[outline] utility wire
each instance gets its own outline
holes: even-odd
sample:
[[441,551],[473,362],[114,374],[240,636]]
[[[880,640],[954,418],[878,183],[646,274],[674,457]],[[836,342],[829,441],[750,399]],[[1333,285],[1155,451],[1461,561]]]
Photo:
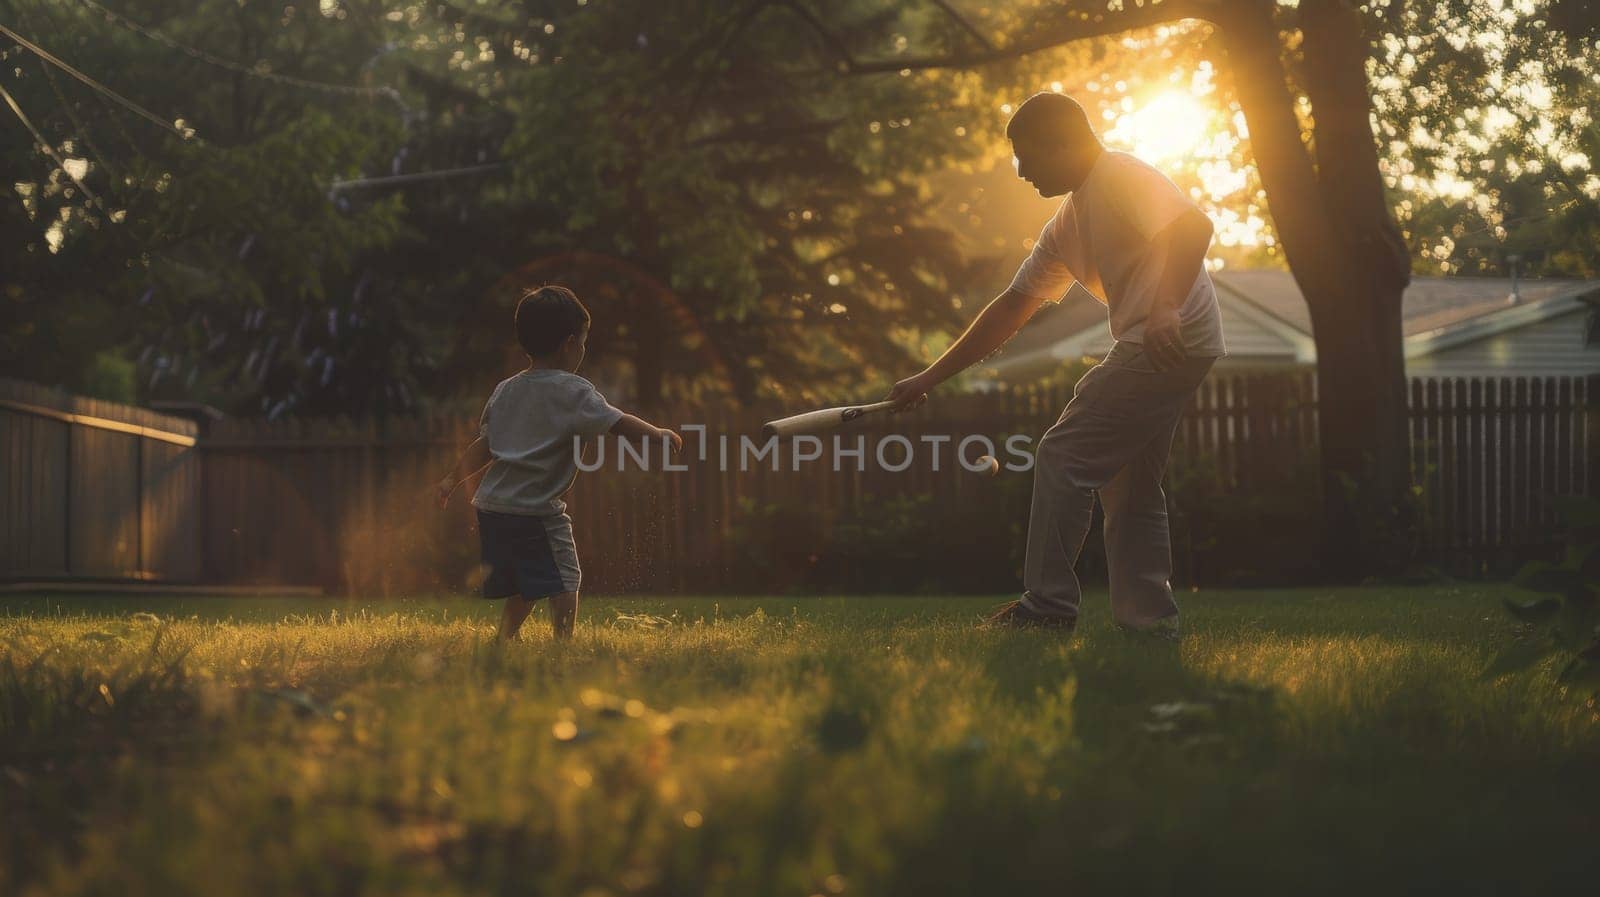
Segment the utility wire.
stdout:
[[110,21],[126,29],[208,64],[248,76],[295,87],[345,95],[382,96],[395,101],[404,111],[406,107],[397,90],[390,86],[370,87],[329,83],[266,71],[178,42],[158,30],[141,24],[93,0],[78,0],[81,4],[101,13]]
[[[114,186],[118,181],[116,170],[108,161],[92,137],[90,131],[62,90],[60,82],[51,66],[39,59],[38,64],[50,86],[60,108],[67,116],[89,152],[106,172],[110,183]],[[24,24],[31,31],[36,34],[42,33],[33,19],[28,13],[25,5],[19,5],[18,10]]]
[[10,38],[40,58],[50,63],[95,90],[111,98],[127,109],[158,126],[173,133],[182,139],[190,139],[193,135],[156,115],[138,104],[94,80],[4,25],[0,23],[0,33]]
[[0,84],[0,96],[33,137],[38,145],[78,186],[93,204],[100,205],[99,199],[67,165],[54,148],[35,127],[9,92],[5,90],[4,86]]
[[368,187],[394,185],[484,174],[506,168],[509,163],[497,162],[475,166],[409,173],[397,175],[332,181],[328,192],[335,193],[344,190]]

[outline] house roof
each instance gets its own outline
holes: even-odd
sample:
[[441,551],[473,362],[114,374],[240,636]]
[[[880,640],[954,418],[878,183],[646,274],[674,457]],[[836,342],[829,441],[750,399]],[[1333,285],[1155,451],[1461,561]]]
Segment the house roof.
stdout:
[[1060,302],[1043,306],[1005,347],[1004,354],[1008,356],[1018,356],[1053,346],[1062,339],[1076,335],[1097,325],[1102,329],[1108,329],[1106,307],[1076,282]]
[[[1563,279],[1520,280],[1518,287],[1520,302],[1508,303],[1512,285],[1508,278],[1415,277],[1403,296],[1402,317],[1408,357],[1513,328],[1570,308],[1581,299],[1600,294],[1600,281]],[[1233,361],[1290,357],[1305,364],[1314,360],[1309,309],[1292,275],[1285,271],[1230,271],[1213,275]],[[1059,305],[1042,309],[990,364],[997,372],[1029,368],[1040,363],[1083,354],[1098,354],[1110,341],[1104,306],[1076,284]]]
[[[1476,317],[1514,307],[1508,300],[1513,282],[1508,278],[1439,277],[1414,277],[1402,300],[1403,332],[1406,337],[1443,328]],[[1212,275],[1219,289],[1251,303],[1306,334],[1312,333],[1309,310],[1292,275],[1285,271],[1230,271]],[[1600,288],[1599,282],[1570,279],[1523,279],[1517,284],[1521,300],[1515,305],[1531,305],[1553,298]]]

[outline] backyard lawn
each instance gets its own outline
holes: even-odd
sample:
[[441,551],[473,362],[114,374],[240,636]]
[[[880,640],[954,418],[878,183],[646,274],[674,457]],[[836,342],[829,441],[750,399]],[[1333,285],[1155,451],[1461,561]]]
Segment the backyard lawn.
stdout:
[[1091,596],[1079,634],[979,631],[973,624],[998,598],[587,599],[572,643],[553,643],[542,615],[528,621],[521,644],[492,644],[494,606],[461,598],[424,602],[0,595],[0,894],[220,894],[885,895],[1075,893],[1583,893],[1600,870],[1600,728],[1594,705],[1557,689],[1550,666],[1491,680],[1481,671],[1517,629],[1497,605],[1508,586],[1210,592],[1184,595],[1186,637],[1177,645],[1124,635],[1108,625],[1104,594]]

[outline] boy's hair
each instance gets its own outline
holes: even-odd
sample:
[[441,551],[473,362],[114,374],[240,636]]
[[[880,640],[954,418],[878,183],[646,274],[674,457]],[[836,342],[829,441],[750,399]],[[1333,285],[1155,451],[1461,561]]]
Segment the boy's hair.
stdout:
[[548,356],[556,352],[567,338],[581,333],[591,322],[590,313],[570,289],[556,284],[527,290],[519,301],[515,311],[514,322],[518,342],[526,354],[535,358]]
[[1007,124],[1006,137],[1014,141],[1020,134],[1060,145],[1077,145],[1089,140],[1097,140],[1084,108],[1078,102],[1065,95],[1052,92],[1040,92],[1029,97],[1016,111]]

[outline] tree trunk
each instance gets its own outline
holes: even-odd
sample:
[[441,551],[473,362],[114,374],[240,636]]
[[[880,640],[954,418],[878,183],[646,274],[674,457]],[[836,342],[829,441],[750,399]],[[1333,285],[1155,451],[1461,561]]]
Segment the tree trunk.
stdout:
[[1323,539],[1325,572],[1337,578],[1359,579],[1387,571],[1405,560],[1409,454],[1400,300],[1409,278],[1408,256],[1386,204],[1370,122],[1365,65],[1367,50],[1358,13],[1340,0],[1304,0],[1301,5],[1307,93],[1312,102],[1315,162],[1304,140],[1283,62],[1274,5],[1266,0],[1237,0],[1219,17],[1257,163],[1281,245],[1310,310],[1318,359],[1318,409],[1325,513]]
[[1387,204],[1379,167],[1365,67],[1369,52],[1359,13],[1340,0],[1306,0],[1301,6],[1305,43],[1306,85],[1314,116],[1318,182],[1350,266],[1335,290],[1318,291],[1322,300],[1310,306],[1318,347],[1324,470],[1340,480],[1355,476],[1356,488],[1327,492],[1329,563],[1356,562],[1367,573],[1389,571],[1406,560],[1410,461],[1403,339],[1402,297],[1410,278],[1409,254]]

